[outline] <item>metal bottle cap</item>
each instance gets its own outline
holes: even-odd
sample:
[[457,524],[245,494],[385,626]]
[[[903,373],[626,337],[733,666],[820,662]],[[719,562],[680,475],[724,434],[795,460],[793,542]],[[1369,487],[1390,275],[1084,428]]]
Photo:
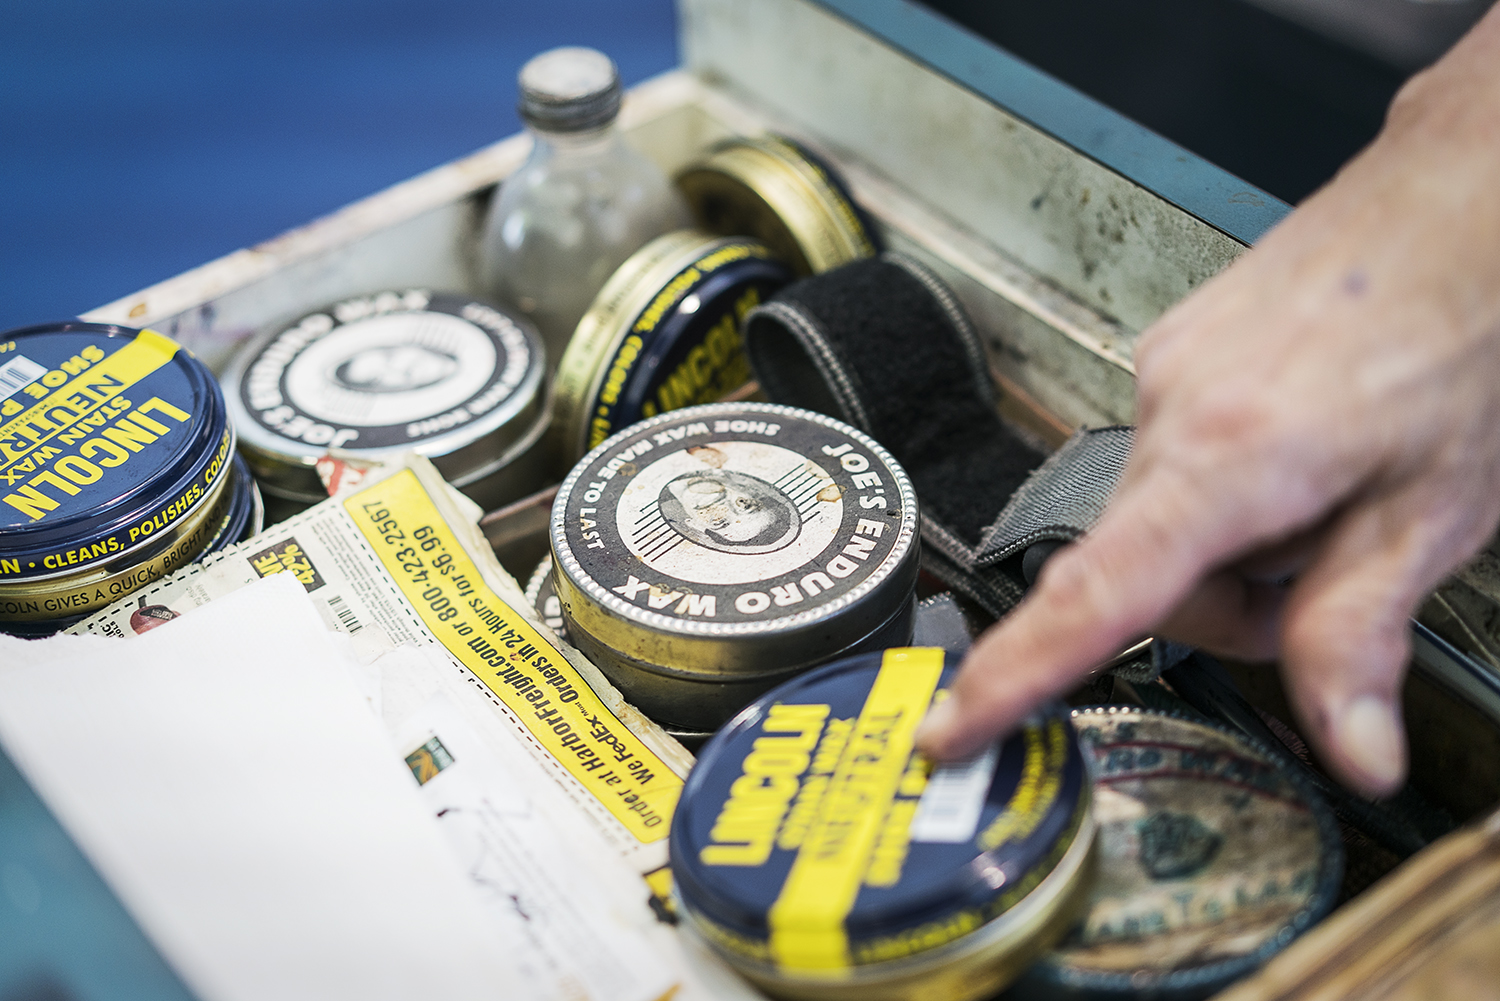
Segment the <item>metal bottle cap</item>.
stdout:
[[609,57],[594,49],[583,47],[561,47],[536,55],[524,65],[518,77],[520,96],[518,112],[528,124],[544,131],[573,132],[599,128],[614,120],[618,113],[621,100],[621,86],[616,66]]

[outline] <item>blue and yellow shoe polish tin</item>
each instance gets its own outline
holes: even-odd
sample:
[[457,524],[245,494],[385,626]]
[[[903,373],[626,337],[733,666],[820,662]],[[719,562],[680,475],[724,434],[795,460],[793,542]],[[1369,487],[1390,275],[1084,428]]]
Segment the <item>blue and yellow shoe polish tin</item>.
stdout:
[[556,374],[554,443],[558,459],[567,467],[611,435],[643,419],[686,406],[716,402],[752,379],[739,328],[746,313],[793,279],[792,271],[759,242],[745,237],[716,237],[694,230],[678,230],[656,238],[625,261],[608,280],[577,327]]
[[675,182],[701,227],[712,233],[749,235],[763,242],[801,276],[821,273],[851,261],[876,255],[881,247],[875,228],[851,195],[843,179],[829,164],[802,144],[783,136],[768,134],[755,137],[734,137],[718,143],[677,175]]
[[76,321],[24,328],[0,335],[0,629],[34,635],[50,632],[198,558],[224,526],[237,497],[232,482],[235,439],[220,390],[210,371],[189,352],[155,331]]
[[1132,705],[1074,709],[1072,720],[1095,771],[1094,813],[1098,824],[1098,872],[1080,922],[1017,983],[1009,996],[1017,1001],[1122,1001],[1147,997],[1159,1001],[1201,1001],[1261,966],[1332,909],[1341,885],[1343,854],[1337,821],[1317,793],[1269,751],[1241,734],[1205,721]]
[[801,675],[754,701],[705,746],[680,798],[669,839],[678,909],[685,927],[760,988],[777,997],[823,1001],[911,1001],[934,998],[970,1001],[999,991],[1056,940],[1076,917],[1090,882],[1094,832],[1088,767],[1063,707],[1039,711],[1013,735],[971,761],[934,769],[912,748],[916,725],[957,674],[958,656],[936,648],[899,648],[844,659]]
[[236,454],[233,461],[230,504],[220,528],[210,540],[201,556],[207,556],[236,544],[260,532],[264,526],[264,502],[243,455]]
[[800,672],[844,656],[911,642],[919,559],[917,498],[905,472],[879,444],[849,425],[812,411],[761,403],[719,403],[676,410],[638,423],[607,440],[576,465],[560,488],[552,509],[551,539],[556,591],[569,640],[603,671],[633,705],[665,727],[690,732],[712,732],[764,692]]
[[535,491],[545,482],[549,463],[542,445],[549,419],[545,355],[540,338],[528,320],[467,296],[409,287],[350,297],[269,329],[239,351],[224,375],[224,390],[241,449],[262,488],[274,498],[311,504],[327,498],[315,465],[330,449],[379,462],[411,449],[429,458],[447,480],[488,509]]

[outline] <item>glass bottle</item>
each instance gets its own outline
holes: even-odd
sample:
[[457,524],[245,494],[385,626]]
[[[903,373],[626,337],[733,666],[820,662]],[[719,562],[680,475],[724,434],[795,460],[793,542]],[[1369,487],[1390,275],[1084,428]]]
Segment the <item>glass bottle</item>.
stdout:
[[491,292],[532,319],[542,334],[551,366],[554,370],[576,326],[607,279],[629,255],[659,234],[690,224],[687,208],[660,169],[625,143],[615,125],[622,93],[616,66],[606,55],[589,48],[569,47],[547,51],[531,59],[521,70],[519,111],[535,141],[528,159],[501,187],[490,208],[480,243],[480,265]]

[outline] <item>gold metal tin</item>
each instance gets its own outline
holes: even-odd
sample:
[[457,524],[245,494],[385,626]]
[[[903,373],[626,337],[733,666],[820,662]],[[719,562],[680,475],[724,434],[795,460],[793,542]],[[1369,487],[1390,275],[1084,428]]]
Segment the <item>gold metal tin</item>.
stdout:
[[732,138],[713,147],[702,160],[681,171],[675,180],[701,227],[714,233],[751,235],[767,245],[801,275],[820,273],[878,252],[876,240],[841,182],[813,154],[795,143],[773,134],[752,138]]

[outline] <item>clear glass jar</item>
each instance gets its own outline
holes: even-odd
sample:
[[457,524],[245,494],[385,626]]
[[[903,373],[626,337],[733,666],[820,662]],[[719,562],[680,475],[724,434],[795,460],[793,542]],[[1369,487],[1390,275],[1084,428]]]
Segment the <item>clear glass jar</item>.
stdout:
[[521,69],[521,113],[535,142],[526,163],[504,182],[491,206],[481,239],[480,261],[490,292],[528,316],[540,330],[551,367],[555,367],[580,319],[612,272],[631,254],[657,235],[689,224],[687,208],[660,169],[624,141],[615,124],[620,100],[619,78],[612,60],[592,49],[564,48],[540,54]]

